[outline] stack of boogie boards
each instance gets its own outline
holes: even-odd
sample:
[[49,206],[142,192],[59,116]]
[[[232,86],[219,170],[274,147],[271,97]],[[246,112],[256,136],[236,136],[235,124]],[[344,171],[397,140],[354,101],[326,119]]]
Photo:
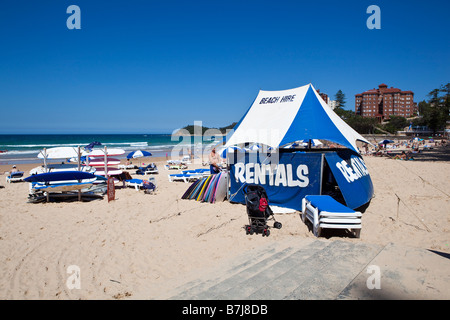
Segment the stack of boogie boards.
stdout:
[[221,171],[221,173],[209,175],[192,183],[184,194],[183,193],[182,199],[193,199],[197,201],[213,203],[217,200],[222,201],[225,199],[227,190],[227,173]]

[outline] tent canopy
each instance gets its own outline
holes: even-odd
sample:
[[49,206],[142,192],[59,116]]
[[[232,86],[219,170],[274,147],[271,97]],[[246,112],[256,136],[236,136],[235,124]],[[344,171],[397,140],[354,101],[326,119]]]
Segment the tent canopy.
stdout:
[[226,146],[237,145],[247,143],[258,143],[277,148],[299,140],[319,139],[334,142],[358,152],[356,144],[357,140],[370,144],[367,140],[348,125],[329,107],[317,93],[311,83],[304,86],[288,90],[274,91],[260,91],[254,102],[227,138]]

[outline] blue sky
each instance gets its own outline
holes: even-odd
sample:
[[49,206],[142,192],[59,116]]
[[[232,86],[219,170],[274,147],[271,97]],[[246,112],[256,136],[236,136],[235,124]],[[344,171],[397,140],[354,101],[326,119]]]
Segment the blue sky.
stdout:
[[[340,88],[347,96],[347,109],[354,109],[354,95],[377,86],[381,83],[415,92],[415,102],[425,99],[428,92],[450,81],[449,1],[380,1],[376,0],[342,1],[215,1],[96,1],[78,0],[38,1],[2,0],[0,7],[0,133],[170,133],[174,129],[202,120],[205,126],[216,127],[225,126],[239,120],[257,95],[258,90],[277,90],[293,88],[310,83],[333,98]],[[370,30],[366,27],[367,7],[374,4],[381,8],[381,30]],[[69,30],[66,25],[68,5],[77,4],[81,10],[81,30]]]

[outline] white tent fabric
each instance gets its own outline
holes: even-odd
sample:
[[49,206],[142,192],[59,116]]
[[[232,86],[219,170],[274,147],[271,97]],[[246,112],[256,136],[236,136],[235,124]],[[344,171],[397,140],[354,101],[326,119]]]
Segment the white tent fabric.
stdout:
[[329,107],[317,93],[311,83],[304,86],[287,90],[275,91],[265,91],[261,90],[252,105],[242,119],[235,127],[231,135],[227,137],[225,147],[247,143],[259,143],[275,148],[300,140],[315,139],[328,140],[342,145],[358,152],[356,140],[371,144],[367,140],[348,125]]

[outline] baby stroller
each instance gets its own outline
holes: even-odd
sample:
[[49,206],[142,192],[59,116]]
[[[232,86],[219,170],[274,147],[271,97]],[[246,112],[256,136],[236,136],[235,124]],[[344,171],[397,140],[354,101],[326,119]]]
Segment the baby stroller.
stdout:
[[281,229],[282,225],[281,223],[276,221],[274,217],[273,212],[268,204],[269,199],[265,190],[264,187],[250,184],[245,186],[243,190],[245,197],[246,204],[246,208],[249,220],[249,225],[245,225],[246,234],[260,233],[264,236],[269,236],[270,232],[267,224],[267,220],[272,219],[274,220],[274,228]]

